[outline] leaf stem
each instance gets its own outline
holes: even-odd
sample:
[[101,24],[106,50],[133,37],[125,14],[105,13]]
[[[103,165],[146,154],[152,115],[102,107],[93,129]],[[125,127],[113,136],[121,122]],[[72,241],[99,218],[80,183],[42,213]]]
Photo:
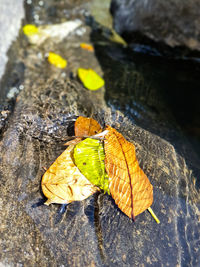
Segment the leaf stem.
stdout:
[[151,208],[150,206],[148,209],[148,210],[152,216],[159,225],[160,221],[155,214]]

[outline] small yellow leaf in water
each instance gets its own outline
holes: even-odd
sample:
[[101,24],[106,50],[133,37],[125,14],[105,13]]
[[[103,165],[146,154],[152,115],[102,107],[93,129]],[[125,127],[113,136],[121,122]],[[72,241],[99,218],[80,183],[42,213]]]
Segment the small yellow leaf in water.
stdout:
[[94,47],[92,45],[85,43],[81,43],[80,46],[82,49],[92,52],[94,51]]
[[23,31],[25,35],[29,36],[34,35],[38,33],[38,29],[35,25],[31,24],[27,24],[23,27]]
[[61,154],[45,173],[42,178],[41,187],[42,185],[42,190],[44,194],[48,200],[44,203],[47,205],[52,204],[50,203],[66,204],[70,203],[74,201],[79,201],[83,200],[87,198],[99,190],[99,189],[86,179],[84,175],[80,172],[76,166],[73,161],[72,156],[74,145],[71,145]]
[[48,60],[50,64],[51,64],[57,67],[58,68],[65,68],[67,65],[67,61],[59,55],[52,52],[49,52]]
[[85,87],[90,90],[97,90],[104,86],[104,81],[95,71],[91,69],[87,69],[79,68],[78,71],[78,76],[82,82]]

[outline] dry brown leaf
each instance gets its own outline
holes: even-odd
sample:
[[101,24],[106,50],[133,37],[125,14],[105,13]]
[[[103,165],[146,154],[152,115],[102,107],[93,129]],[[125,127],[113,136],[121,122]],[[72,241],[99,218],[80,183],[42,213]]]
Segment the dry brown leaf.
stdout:
[[107,173],[110,179],[109,189],[112,196],[119,208],[128,216],[134,220],[134,217],[141,213],[150,207],[153,201],[153,187],[147,177],[139,166],[138,162],[136,158],[135,149],[134,145],[126,140],[121,134],[111,127],[107,126],[106,128],[108,132],[105,137],[104,145],[105,151],[105,165]]
[[76,138],[65,143],[64,145],[66,146],[73,145],[71,144],[75,145],[77,144],[85,138],[83,137],[86,137],[98,134],[98,133],[102,132],[102,128],[101,127],[97,121],[91,118],[87,118],[82,116],[79,116],[76,121],[74,126]]
[[85,199],[99,190],[99,189],[87,180],[80,172],[74,163],[71,156],[74,147],[75,146],[71,145],[61,154],[45,173],[42,178],[41,187],[42,185],[42,190],[44,194],[48,199],[45,203],[47,205],[54,203],[63,204],[67,204],[74,201],[80,201]]
[[91,118],[88,118],[80,116],[81,117],[78,117],[75,123],[75,136],[81,137],[82,136],[91,136],[101,132],[102,130],[102,129],[98,122],[95,120]]

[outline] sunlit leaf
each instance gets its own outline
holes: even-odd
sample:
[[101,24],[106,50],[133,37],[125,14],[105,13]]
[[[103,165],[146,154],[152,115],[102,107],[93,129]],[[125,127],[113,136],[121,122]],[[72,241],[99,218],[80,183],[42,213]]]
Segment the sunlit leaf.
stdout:
[[74,157],[75,163],[76,165],[84,176],[92,183],[100,188],[105,192],[109,193],[109,179],[107,174],[105,171],[105,166],[104,161],[105,157],[103,145],[101,141],[89,138],[87,138],[75,146],[74,151]]
[[85,117],[79,116],[76,121],[75,124],[75,135],[78,136],[91,136],[101,132],[102,130],[102,129],[99,123],[95,120],[91,118],[87,118]]
[[92,52],[94,51],[94,47],[92,45],[85,43],[81,43],[80,46],[82,49]]
[[103,130],[102,129],[98,122],[95,120],[94,119],[81,116],[79,116],[76,120],[74,127],[75,135],[78,137],[65,143],[64,145],[68,145],[75,144],[79,143],[83,138],[80,137],[85,137],[94,135],[99,133]]
[[48,205],[52,203],[66,204],[74,201],[80,201],[85,199],[99,190],[98,188],[88,181],[75,165],[72,159],[72,155],[74,147],[75,146],[71,145],[61,154],[45,173],[42,178],[41,187],[42,185],[42,190],[44,194],[48,199],[44,204]]
[[139,166],[138,162],[136,158],[135,149],[134,145],[126,140],[121,134],[111,127],[107,126],[108,133],[106,134],[104,143],[105,151],[105,165],[106,171],[110,179],[109,187],[111,195],[120,209],[128,216],[133,219],[136,216],[141,213],[152,205],[153,199],[153,187],[149,181],[147,177]]
[[[127,141],[121,134],[108,125],[103,133],[99,123],[91,118],[87,118],[80,116],[75,123],[75,131],[76,139],[68,142],[77,145],[70,145],[52,165],[43,176],[42,181],[42,188],[43,192],[48,199],[46,203],[48,205],[51,203],[69,203],[73,201],[82,200],[90,196],[100,188],[112,196],[119,208],[128,216],[133,219],[147,208],[157,223],[161,223],[150,207],[153,201],[153,187],[140,167],[136,158],[134,145]],[[87,138],[82,141],[82,137],[93,135],[93,138]],[[103,137],[102,141],[97,138]]]
[[23,26],[23,31],[25,35],[29,36],[34,35],[38,33],[38,27],[34,26],[36,25],[30,24],[25,24],[27,25]]
[[59,55],[52,52],[49,52],[48,59],[49,63],[57,67],[58,68],[65,68],[67,65],[67,61]]
[[78,76],[82,82],[85,87],[90,90],[97,90],[104,86],[104,81],[95,71],[91,69],[87,69],[79,68],[78,71]]

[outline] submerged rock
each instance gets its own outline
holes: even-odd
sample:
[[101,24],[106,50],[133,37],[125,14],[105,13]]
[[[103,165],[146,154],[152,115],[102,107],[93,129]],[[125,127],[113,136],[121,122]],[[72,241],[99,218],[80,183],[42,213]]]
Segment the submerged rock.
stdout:
[[[181,265],[189,262],[197,263],[199,232],[199,198],[193,183],[192,173],[188,168],[183,157],[177,154],[173,146],[159,137],[138,127],[119,112],[112,113],[101,101],[102,111],[95,107],[95,98],[77,83],[72,81],[53,81],[49,80],[39,85],[35,84],[32,88],[28,88],[20,94],[9,126],[3,137],[1,145],[1,196],[3,227],[1,235],[3,247],[6,251],[3,258],[11,262],[16,262],[16,256],[19,263],[31,265],[35,261],[39,264],[54,264],[58,261],[60,265],[81,266],[129,266],[141,264],[174,265]],[[141,166],[148,176],[154,186],[154,201],[153,208],[162,222],[158,226],[147,211],[138,216],[135,223],[122,213],[117,207],[111,197],[102,193],[95,195],[84,201],[70,204],[64,214],[60,213],[57,205],[46,206],[37,204],[46,201],[40,190],[41,177],[44,172],[42,166],[48,167],[64,149],[62,145],[69,129],[70,123],[74,121],[76,115],[91,115],[97,113],[96,117],[115,127],[129,138],[136,145],[138,158]],[[88,108],[86,110],[85,99],[87,99]]]
[[158,43],[161,50],[167,46],[175,48],[176,47],[185,47],[194,50],[200,51],[200,4],[198,0],[181,1],[179,0],[168,1],[156,0],[112,0],[111,7],[111,12],[114,18],[114,28],[128,43],[139,43],[139,44],[156,46],[155,42]]

